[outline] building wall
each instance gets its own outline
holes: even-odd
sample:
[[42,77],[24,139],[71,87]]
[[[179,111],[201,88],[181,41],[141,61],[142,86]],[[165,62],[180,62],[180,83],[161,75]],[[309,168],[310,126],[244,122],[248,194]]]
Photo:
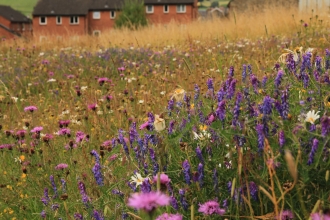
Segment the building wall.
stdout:
[[11,22],[3,17],[1,15],[0,17],[0,24],[1,24],[6,27],[9,28],[10,28],[10,24]]
[[46,16],[47,18],[47,24],[43,24],[45,25],[39,23],[39,16],[34,16],[33,19],[33,32],[35,36],[40,35],[60,35],[62,36],[76,34],[74,35],[79,35],[86,34],[88,29],[88,20],[86,16],[78,16],[79,18],[79,24],[70,24],[70,16],[61,16],[62,18],[62,23],[60,24],[56,24],[56,16]]
[[110,18],[110,11],[100,11],[100,19],[94,19],[93,16],[93,11],[90,11],[88,14],[89,30],[87,31],[91,34],[93,34],[93,31],[100,31],[102,32],[109,29],[113,28],[115,25],[115,20],[119,15],[120,12],[116,11],[115,14],[115,18],[113,19]]
[[13,34],[9,32],[1,27],[0,28],[0,42],[3,38],[8,39],[10,39],[16,37],[18,37]]
[[313,9],[317,10],[324,9],[328,11],[329,9],[330,4],[330,0],[299,0],[299,10],[302,11],[306,11],[310,12]]
[[[153,13],[147,13],[147,18],[150,22],[155,24],[164,23],[168,23],[172,21],[174,21],[182,23],[190,22],[196,18],[197,14],[197,8],[196,8],[192,5],[186,5],[186,12],[184,13],[178,13],[177,10],[177,5],[168,5],[169,11],[168,13],[164,13],[164,5],[153,5],[154,10]],[[146,5],[145,8],[147,7]]]

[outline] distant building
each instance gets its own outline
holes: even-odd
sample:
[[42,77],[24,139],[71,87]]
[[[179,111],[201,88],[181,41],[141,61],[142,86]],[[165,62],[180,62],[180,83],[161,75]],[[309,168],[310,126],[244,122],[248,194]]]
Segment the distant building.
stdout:
[[309,11],[313,9],[316,10],[327,10],[329,11],[330,4],[330,0],[299,0],[299,10],[302,11]]
[[278,6],[290,8],[288,7],[294,7],[298,8],[299,2],[299,0],[230,0],[228,4],[229,11],[235,11],[239,12],[250,11],[260,11],[264,10],[267,6]]
[[[125,0],[42,0],[39,1],[34,8],[33,15],[33,26],[34,34],[39,36],[52,35],[77,35],[88,34],[99,35],[105,30],[113,28],[115,24],[115,20],[121,12]],[[152,23],[167,23],[173,20],[180,22],[189,22],[197,18],[197,0],[144,0],[147,19]]]
[[16,36],[29,35],[32,33],[32,21],[28,17],[24,15],[20,12],[13,9],[9,6],[0,5],[0,38],[8,38],[6,39],[12,38]]

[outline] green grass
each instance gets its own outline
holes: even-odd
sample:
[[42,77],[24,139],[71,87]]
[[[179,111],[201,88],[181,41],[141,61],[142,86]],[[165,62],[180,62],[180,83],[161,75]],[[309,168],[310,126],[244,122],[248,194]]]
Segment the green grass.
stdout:
[[31,15],[34,7],[38,0],[14,0],[16,1],[8,0],[2,0],[0,4],[3,5],[8,5],[17,10],[21,12],[26,15]]

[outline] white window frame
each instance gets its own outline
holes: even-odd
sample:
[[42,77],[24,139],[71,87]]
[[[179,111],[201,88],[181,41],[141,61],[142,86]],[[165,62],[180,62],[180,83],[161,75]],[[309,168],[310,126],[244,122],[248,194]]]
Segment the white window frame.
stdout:
[[99,11],[93,11],[93,19],[101,19],[101,12]]
[[[62,23],[62,17],[60,16],[56,16],[56,23],[57,25],[61,25]],[[58,19],[60,19],[60,22],[58,22]]]
[[[116,11],[110,11],[110,19],[115,19],[116,15]],[[113,17],[112,15],[113,12]]]
[[[165,13],[169,13],[169,5],[164,5],[163,8],[163,12]],[[165,6],[167,6],[167,11],[165,10]]]
[[[42,25],[47,25],[47,17],[45,16],[40,16],[39,19],[39,24]],[[41,18],[44,18],[45,20],[45,22],[43,23],[41,22]]]
[[100,36],[101,35],[101,31],[99,30],[93,30],[93,36]]
[[[69,20],[70,25],[75,25],[79,24],[79,16],[70,16],[70,22]],[[77,18],[77,22],[74,21],[75,19],[73,18]],[[73,22],[71,22],[71,19],[74,19]]]
[[176,8],[177,13],[186,13],[186,5],[180,4],[181,5],[177,5]]
[[[152,5],[146,5],[146,12],[147,14],[151,14],[154,13],[154,6]],[[152,10],[151,11],[147,10],[150,9],[147,7],[151,7]]]

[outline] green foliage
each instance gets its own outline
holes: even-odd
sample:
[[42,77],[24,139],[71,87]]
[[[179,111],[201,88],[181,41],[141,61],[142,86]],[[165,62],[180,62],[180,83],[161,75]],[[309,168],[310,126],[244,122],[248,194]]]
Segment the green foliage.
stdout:
[[219,7],[219,2],[217,1],[213,1],[211,4],[211,6],[212,8]]
[[32,14],[33,8],[36,4],[39,1],[37,0],[14,0],[16,1],[8,0],[1,0],[1,5],[6,5],[10,6],[14,9],[19,11],[24,14],[30,16]]
[[115,26],[118,28],[126,27],[130,29],[137,29],[144,26],[147,26],[148,23],[146,18],[145,11],[145,7],[143,2],[138,0],[125,0],[124,5],[122,9],[122,11],[118,17],[115,22]]

